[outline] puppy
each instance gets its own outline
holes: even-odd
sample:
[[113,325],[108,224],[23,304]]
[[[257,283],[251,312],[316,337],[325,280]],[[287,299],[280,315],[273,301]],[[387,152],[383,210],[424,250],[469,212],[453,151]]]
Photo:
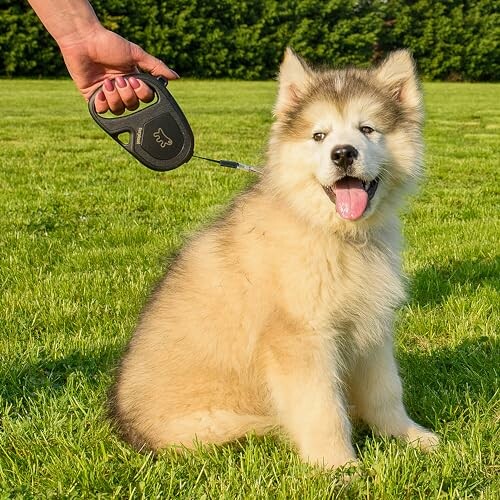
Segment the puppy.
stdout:
[[437,437],[411,420],[403,407],[401,383],[393,353],[393,326],[395,310],[405,297],[400,267],[401,235],[397,212],[422,170],[422,98],[412,58],[407,51],[393,52],[380,66],[366,70],[349,68],[314,70],[288,48],[280,70],[278,95],[263,176],[250,190],[238,196],[223,218],[198,233],[184,248],[145,307],[122,361],[111,397],[114,419],[124,438],[138,448],[158,449],[171,446],[192,447],[194,443],[225,443],[251,432],[262,434],[278,426],[292,440],[304,461],[333,469],[355,461],[348,408],[380,434],[398,436],[426,450],[437,445]]

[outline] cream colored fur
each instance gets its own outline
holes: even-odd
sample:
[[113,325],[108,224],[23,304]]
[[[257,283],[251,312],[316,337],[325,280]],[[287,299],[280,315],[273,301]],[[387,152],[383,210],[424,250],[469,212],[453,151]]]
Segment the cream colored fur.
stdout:
[[[376,121],[380,107],[373,96],[355,95],[341,106],[331,97],[313,94],[311,86],[325,78],[332,87],[349,85],[349,72],[314,71],[288,50],[280,74],[280,88],[264,177],[250,190],[239,196],[226,215],[187,244],[146,307],[120,367],[111,402],[118,427],[129,442],[152,449],[183,445],[191,448],[195,442],[224,443],[254,432],[259,434],[280,427],[293,442],[304,460],[327,467],[339,467],[355,460],[348,409],[383,435],[399,436],[426,449],[435,446],[438,437],[410,420],[403,405],[401,384],[393,354],[393,312],[405,297],[400,268],[400,231],[396,210],[421,168],[421,121],[420,96],[410,55],[398,51],[377,69],[358,73],[404,110],[409,125],[386,127],[376,143],[365,144],[351,124],[353,113]],[[356,140],[366,151],[357,168],[360,173],[381,174],[380,186],[365,215],[358,222],[341,219],[321,186],[322,178],[329,175],[329,154],[313,148],[331,148],[331,141],[318,145],[309,139],[318,123],[329,128],[328,140],[335,142],[337,132],[345,140]],[[290,135],[285,122],[294,108],[305,129]]]

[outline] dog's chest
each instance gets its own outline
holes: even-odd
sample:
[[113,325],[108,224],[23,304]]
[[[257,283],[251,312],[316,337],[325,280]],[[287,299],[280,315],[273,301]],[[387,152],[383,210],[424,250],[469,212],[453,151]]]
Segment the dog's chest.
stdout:
[[316,247],[305,251],[301,257],[301,265],[298,261],[291,265],[285,278],[289,282],[286,286],[289,304],[292,310],[299,314],[316,329],[334,323],[342,325],[355,323],[362,329],[362,323],[373,323],[374,318],[387,317],[402,301],[404,294],[397,256],[389,252],[385,253],[375,245],[368,244],[361,247],[347,244],[333,244],[329,246]]

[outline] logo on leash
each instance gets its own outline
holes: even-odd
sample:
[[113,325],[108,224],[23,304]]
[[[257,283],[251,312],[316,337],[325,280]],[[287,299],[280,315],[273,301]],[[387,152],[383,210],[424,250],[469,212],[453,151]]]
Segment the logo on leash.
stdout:
[[159,127],[157,131],[153,133],[153,136],[158,144],[159,144],[161,148],[164,148],[173,144],[173,140],[165,134],[166,133],[162,130],[163,129]]

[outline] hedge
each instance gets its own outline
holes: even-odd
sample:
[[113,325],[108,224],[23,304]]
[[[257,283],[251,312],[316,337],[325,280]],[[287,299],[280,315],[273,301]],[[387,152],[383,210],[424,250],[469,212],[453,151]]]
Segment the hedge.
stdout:
[[[247,79],[266,79],[274,77],[285,47],[289,45],[311,62],[322,63],[368,65],[379,60],[390,50],[406,47],[412,50],[424,78],[434,80],[498,81],[500,72],[500,16],[496,0],[405,1],[399,0],[284,0],[280,2],[273,0],[240,1],[232,0],[205,1],[199,0],[96,0],[91,2],[104,26],[113,30],[159,57],[183,76],[206,78],[225,77]],[[0,76],[57,76],[67,74],[57,47],[28,5],[17,0],[2,0],[0,12]]]

